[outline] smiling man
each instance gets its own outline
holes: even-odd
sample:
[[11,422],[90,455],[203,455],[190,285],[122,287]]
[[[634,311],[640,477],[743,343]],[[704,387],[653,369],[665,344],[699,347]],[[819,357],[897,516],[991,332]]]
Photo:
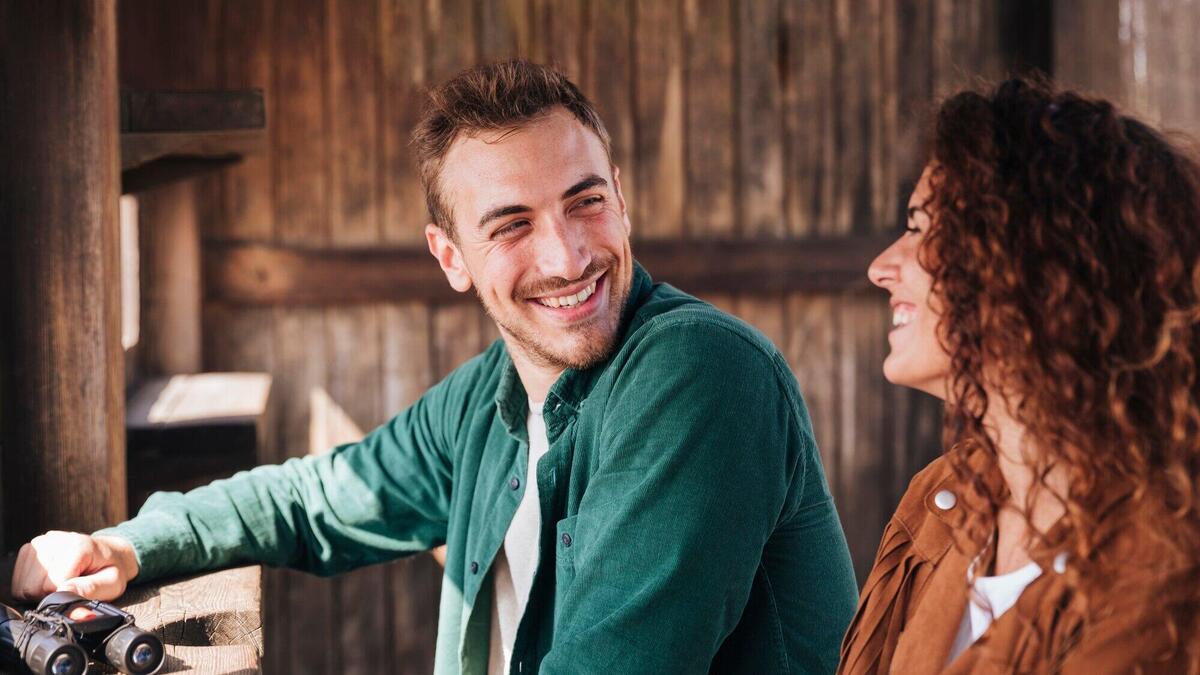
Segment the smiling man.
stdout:
[[553,69],[517,61],[475,68],[434,90],[413,140],[433,222],[425,227],[429,247],[455,290],[474,291],[502,333],[499,340],[359,443],[237,475],[185,494],[154,495],[135,519],[91,536],[51,532],[23,547],[14,576],[14,590],[31,598],[65,586],[99,598],[119,595],[127,583],[255,560],[329,575],[447,544],[436,662],[437,673],[831,673],[857,596],[850,560],[795,379],[774,346],[751,327],[667,285],[654,284],[630,252],[631,225],[606,131],[593,108],[574,85]]

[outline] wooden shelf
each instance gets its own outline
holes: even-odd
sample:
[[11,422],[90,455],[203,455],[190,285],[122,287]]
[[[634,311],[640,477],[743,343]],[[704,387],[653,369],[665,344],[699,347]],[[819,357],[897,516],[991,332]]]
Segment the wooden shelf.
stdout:
[[262,150],[266,143],[265,105],[262,90],[252,89],[228,91],[195,91],[183,92],[122,90],[121,95],[121,150],[122,192],[127,193],[143,190],[163,183],[186,178],[227,166],[244,156]]

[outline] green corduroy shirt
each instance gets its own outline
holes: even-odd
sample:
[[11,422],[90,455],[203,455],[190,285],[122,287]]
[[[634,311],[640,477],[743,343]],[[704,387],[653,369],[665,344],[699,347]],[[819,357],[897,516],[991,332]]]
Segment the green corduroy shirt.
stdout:
[[451,374],[410,407],[356,443],[246,472],[186,493],[157,493],[134,519],[101,532],[130,540],[141,563],[138,581],[253,561],[331,575],[447,544],[434,672],[483,674],[487,669],[492,585],[489,572],[528,480],[538,480],[541,513],[540,562],[516,639],[511,672],[614,675],[680,673],[826,673],[834,670],[842,635],[854,612],[857,593],[849,553],[824,476],[808,416],[793,374],[772,343],[748,325],[651,277],[636,264],[631,294],[623,315],[619,341],[610,359],[588,370],[564,372],[543,405],[550,449],[527,477],[527,396],[501,340]]

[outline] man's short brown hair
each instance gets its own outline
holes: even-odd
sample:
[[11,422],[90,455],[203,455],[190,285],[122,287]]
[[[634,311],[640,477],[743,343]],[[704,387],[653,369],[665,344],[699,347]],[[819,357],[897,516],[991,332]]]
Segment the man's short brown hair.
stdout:
[[472,135],[480,132],[516,129],[550,112],[552,108],[561,106],[571,113],[578,121],[597,135],[611,160],[609,136],[595,108],[567,77],[553,68],[519,59],[474,66],[429,91],[422,116],[412,134],[412,141],[429,212],[435,224],[454,236],[453,216],[438,183],[444,159],[452,143],[462,134]]

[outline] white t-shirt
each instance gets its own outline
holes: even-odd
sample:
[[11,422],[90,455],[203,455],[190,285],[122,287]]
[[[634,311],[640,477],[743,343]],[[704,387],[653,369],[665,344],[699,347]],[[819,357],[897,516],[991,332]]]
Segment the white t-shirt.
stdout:
[[983,634],[991,624],[1014,605],[1023,591],[1035,580],[1042,575],[1043,569],[1035,562],[1031,562],[1021,568],[1005,574],[996,576],[975,578],[972,592],[968,592],[968,603],[957,635],[947,662],[952,661]]
[[530,401],[527,422],[529,445],[528,463],[523,495],[505,537],[502,549],[497,555],[493,568],[494,596],[493,600],[488,675],[508,675],[518,626],[526,608],[539,558],[539,540],[541,528],[536,466],[538,461],[549,450],[546,426],[542,412],[543,403]]

